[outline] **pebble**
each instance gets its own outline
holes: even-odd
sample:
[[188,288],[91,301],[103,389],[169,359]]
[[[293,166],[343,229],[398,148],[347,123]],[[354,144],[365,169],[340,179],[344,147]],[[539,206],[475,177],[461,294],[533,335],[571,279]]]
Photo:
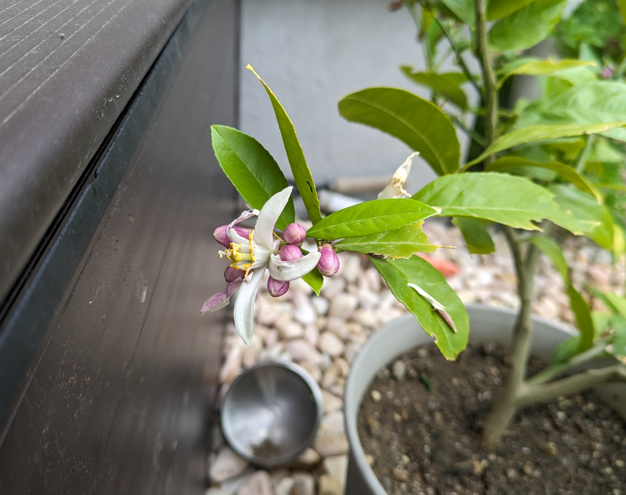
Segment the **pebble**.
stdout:
[[274,485],[274,495],[290,495],[295,482],[291,477],[288,476],[281,479],[278,483]]
[[273,489],[270,474],[263,470],[258,470],[251,475],[241,486],[236,495],[273,495]]
[[338,317],[349,319],[359,304],[358,297],[353,294],[348,294],[342,293],[331,299],[328,315]]
[[346,348],[344,344],[334,333],[330,332],[325,332],[320,335],[318,343],[318,348],[322,351],[333,357],[337,357],[342,355]]
[[344,491],[344,484],[338,479],[328,474],[325,474],[319,477],[319,486],[318,495],[343,495]]
[[340,433],[345,433],[343,411],[338,410],[329,413],[324,416],[321,422],[321,428],[331,432]]
[[285,351],[297,361],[307,361],[318,365],[321,362],[322,358],[310,342],[302,339],[298,339],[296,340],[292,340],[286,345]]
[[308,448],[303,452],[293,461],[289,465],[290,468],[301,469],[310,469],[319,464],[321,458],[317,451],[312,448]]
[[234,477],[241,473],[249,466],[248,462],[240,457],[228,446],[223,446],[219,451],[215,460],[210,467],[209,476],[213,483],[221,483],[221,482]]
[[304,336],[304,329],[302,325],[298,323],[293,321],[289,321],[279,327],[279,334],[282,339],[287,340],[296,339],[300,338]]
[[334,456],[326,457],[323,462],[323,467],[326,474],[328,474],[345,483],[346,475],[347,475],[348,457],[347,455],[340,455]]
[[379,391],[375,390],[372,390],[371,395],[371,397],[373,401],[378,403],[379,402],[382,400],[382,395]]
[[326,414],[333,411],[340,410],[343,408],[343,400],[340,398],[325,390],[322,390],[322,394],[323,402],[324,413]]
[[300,471],[295,473],[293,477],[294,483],[290,495],[315,495],[315,480],[313,476],[309,473]]
[[348,452],[348,442],[345,434],[332,432],[327,430],[320,429],[314,441],[313,448],[323,457],[345,454]]
[[403,360],[397,360],[393,363],[392,368],[392,373],[395,378],[399,381],[403,381],[406,375],[407,367]]

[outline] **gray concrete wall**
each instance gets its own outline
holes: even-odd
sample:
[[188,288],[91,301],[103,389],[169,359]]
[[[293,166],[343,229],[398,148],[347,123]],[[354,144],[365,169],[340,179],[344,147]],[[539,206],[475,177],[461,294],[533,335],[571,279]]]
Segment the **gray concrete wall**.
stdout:
[[[241,129],[259,140],[277,160],[287,176],[291,174],[270,103],[261,85],[244,66],[249,62],[271,87],[288,112],[295,126],[316,183],[325,184],[337,177],[355,176],[364,177],[391,174],[412,151],[398,140],[373,129],[345,121],[338,115],[337,102],[343,95],[372,86],[389,86],[407,89],[423,97],[429,97],[428,91],[409,82],[399,70],[399,66],[406,64],[425,69],[421,47],[415,42],[416,30],[407,11],[387,13],[388,0],[242,0],[242,17],[240,119]],[[420,160],[415,161],[409,186],[414,190],[436,177],[429,166]],[[463,148],[467,146],[466,136],[458,132]]]

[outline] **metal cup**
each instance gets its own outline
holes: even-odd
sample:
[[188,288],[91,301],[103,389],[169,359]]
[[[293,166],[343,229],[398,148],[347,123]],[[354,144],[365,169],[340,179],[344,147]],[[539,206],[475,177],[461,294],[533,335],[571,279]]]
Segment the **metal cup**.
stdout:
[[323,408],[323,401],[319,386],[303,368],[292,363],[278,362],[264,362],[256,365],[244,371],[231,385],[226,394],[222,406],[221,423],[226,442],[242,457],[257,465],[268,468],[285,464],[295,458],[310,445],[315,436],[321,420]]

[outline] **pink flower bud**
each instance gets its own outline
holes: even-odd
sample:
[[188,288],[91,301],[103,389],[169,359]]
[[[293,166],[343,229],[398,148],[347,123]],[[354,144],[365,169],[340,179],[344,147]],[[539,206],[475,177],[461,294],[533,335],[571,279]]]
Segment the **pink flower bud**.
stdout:
[[300,225],[295,223],[291,223],[285,228],[284,235],[285,241],[289,244],[300,246],[306,237],[306,230]]
[[[226,247],[230,247],[231,241],[226,234],[226,230],[229,225],[224,225],[219,227],[214,231],[213,235],[216,241],[220,244]],[[247,239],[252,230],[247,228],[239,227],[235,226],[234,229],[239,235]]]
[[246,273],[242,270],[237,269],[230,266],[228,266],[225,271],[224,273],[224,277],[227,283],[230,283],[240,278],[243,278],[245,274]]
[[278,297],[284,295],[288,291],[289,287],[289,282],[276,280],[270,276],[268,280],[267,286],[269,294],[273,297]]
[[338,257],[333,248],[330,244],[324,244],[320,247],[319,251],[321,255],[320,259],[317,265],[317,267],[321,274],[327,277],[331,277],[337,273],[339,269],[340,265]]
[[303,254],[299,247],[292,245],[288,244],[283,246],[280,250],[280,257],[282,261],[293,261],[302,258]]

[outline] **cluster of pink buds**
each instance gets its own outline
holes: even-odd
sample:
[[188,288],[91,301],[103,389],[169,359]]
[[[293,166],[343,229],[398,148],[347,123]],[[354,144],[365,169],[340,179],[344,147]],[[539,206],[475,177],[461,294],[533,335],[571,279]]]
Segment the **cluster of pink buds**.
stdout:
[[[306,237],[306,231],[301,225],[294,223],[290,223],[286,228],[284,232],[284,237],[287,244],[280,248],[279,254],[281,261],[294,261],[304,257],[300,248]],[[289,281],[279,281],[270,276],[268,280],[267,288],[269,293],[272,297],[279,297],[285,294],[289,288]]]

